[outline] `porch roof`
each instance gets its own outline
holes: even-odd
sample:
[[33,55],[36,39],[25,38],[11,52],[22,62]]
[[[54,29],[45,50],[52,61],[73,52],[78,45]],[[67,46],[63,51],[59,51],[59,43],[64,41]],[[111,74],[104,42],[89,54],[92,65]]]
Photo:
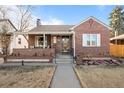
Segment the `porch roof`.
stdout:
[[35,35],[40,34],[56,34],[54,35],[58,34],[56,35],[60,34],[58,35],[63,34],[71,34],[74,32],[70,30],[72,29],[69,29],[75,25],[41,25],[39,26],[38,26],[34,28],[27,32],[17,32],[14,34],[29,34],[27,35],[34,34],[34,35],[37,34]]
[[112,41],[113,40],[123,40],[124,38],[124,34],[117,36],[109,39]]
[[60,35],[70,35],[74,33],[71,31],[66,32],[62,32],[58,31],[59,32],[51,32],[53,31],[49,32],[51,31],[47,32],[43,31],[45,32],[32,32],[28,31],[30,32],[15,32],[16,35],[36,35],[43,34],[47,34]]
[[73,25],[41,25],[39,26],[38,26],[30,30],[29,32],[49,32],[47,33],[52,32],[69,32],[71,27],[75,26]]

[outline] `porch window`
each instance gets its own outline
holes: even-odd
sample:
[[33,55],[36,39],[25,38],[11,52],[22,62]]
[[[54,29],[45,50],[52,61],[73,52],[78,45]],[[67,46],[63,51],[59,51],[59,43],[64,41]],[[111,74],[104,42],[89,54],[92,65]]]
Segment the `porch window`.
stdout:
[[[40,47],[43,48],[44,40],[43,36],[36,36],[36,47]],[[47,45],[47,37],[45,37],[45,48]]]
[[83,36],[82,40],[83,38],[82,43],[85,48],[86,47],[99,47],[100,45],[100,40],[101,42],[100,38],[100,34],[83,34],[82,38]]
[[39,47],[43,47],[43,37],[38,37],[38,45]]

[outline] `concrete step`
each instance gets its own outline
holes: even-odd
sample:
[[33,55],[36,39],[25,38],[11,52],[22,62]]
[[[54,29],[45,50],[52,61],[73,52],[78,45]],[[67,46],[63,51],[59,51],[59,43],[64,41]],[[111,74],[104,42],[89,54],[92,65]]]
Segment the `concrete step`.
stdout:
[[57,59],[59,58],[52,60],[55,62],[56,59],[56,63],[73,63],[73,59]]
[[56,58],[61,58],[64,59],[62,58],[67,59],[72,59],[73,57],[69,55],[56,55]]
[[74,60],[72,59],[60,59],[56,58],[58,59],[53,59],[57,61],[55,62],[72,62]]

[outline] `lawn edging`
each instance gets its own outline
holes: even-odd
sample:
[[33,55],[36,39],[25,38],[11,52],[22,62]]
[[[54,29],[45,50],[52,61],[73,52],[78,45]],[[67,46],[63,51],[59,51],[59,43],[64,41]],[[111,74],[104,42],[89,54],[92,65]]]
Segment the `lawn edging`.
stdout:
[[79,81],[82,88],[88,88],[86,84],[81,80],[80,75],[75,67],[75,65],[73,65],[73,69]]
[[49,87],[47,88],[51,88],[52,82],[57,68],[57,65],[55,65],[55,69],[53,73],[52,77],[50,81]]

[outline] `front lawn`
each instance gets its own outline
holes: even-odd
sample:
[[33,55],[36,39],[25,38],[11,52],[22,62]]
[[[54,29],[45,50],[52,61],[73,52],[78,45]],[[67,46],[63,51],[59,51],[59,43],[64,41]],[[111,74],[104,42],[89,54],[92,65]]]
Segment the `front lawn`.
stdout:
[[0,67],[0,87],[3,88],[45,88],[49,87],[51,81],[55,68],[55,66],[19,66],[21,67],[17,66],[9,66],[5,67]]
[[84,87],[95,88],[124,88],[124,66],[76,66],[75,68],[78,75],[81,81],[82,85],[86,86]]

